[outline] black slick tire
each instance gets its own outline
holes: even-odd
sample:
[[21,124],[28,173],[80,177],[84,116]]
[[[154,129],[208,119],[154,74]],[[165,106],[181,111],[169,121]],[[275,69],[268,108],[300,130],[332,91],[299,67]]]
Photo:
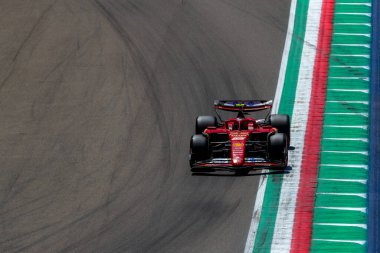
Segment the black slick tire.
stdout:
[[279,133],[283,133],[287,135],[288,142],[288,146],[289,146],[290,140],[290,119],[288,115],[282,114],[272,114],[274,115],[270,115],[268,123],[273,127],[277,128],[278,132]]
[[217,120],[215,116],[198,116],[196,119],[196,125],[195,130],[196,134],[202,134],[204,130],[208,127],[217,127]]
[[191,137],[190,146],[190,159],[189,157],[190,166],[193,167],[194,163],[198,161],[204,160],[209,158],[210,154],[208,137],[204,135],[200,134],[196,134]]
[[287,167],[288,157],[288,140],[286,134],[282,133],[277,133],[275,134],[274,134],[269,137],[268,150],[270,160],[275,161],[281,161],[283,165],[281,168],[284,169]]

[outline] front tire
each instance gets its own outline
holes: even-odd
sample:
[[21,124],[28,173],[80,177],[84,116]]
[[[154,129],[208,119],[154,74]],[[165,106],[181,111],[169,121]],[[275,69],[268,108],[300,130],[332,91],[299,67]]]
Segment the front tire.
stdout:
[[273,161],[281,161],[283,165],[280,167],[284,170],[287,166],[288,160],[288,139],[285,133],[277,133],[270,136],[269,139],[268,151],[270,160]]
[[196,134],[191,137],[190,146],[190,155],[189,162],[190,160],[190,165],[192,168],[195,162],[207,159],[210,157],[210,151],[208,137],[204,135],[200,134]]

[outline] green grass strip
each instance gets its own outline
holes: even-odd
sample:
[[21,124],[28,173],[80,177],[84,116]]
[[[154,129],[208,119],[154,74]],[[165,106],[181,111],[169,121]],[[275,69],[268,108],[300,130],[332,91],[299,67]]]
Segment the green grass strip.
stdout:
[[[365,15],[343,15],[338,13],[371,13],[371,7],[364,5],[339,5],[342,1],[336,0],[332,43],[337,45],[333,45],[330,56],[325,109],[321,148],[320,162],[313,219],[312,243],[310,252],[366,252],[366,242],[367,237],[366,233],[367,215],[364,211],[367,205],[366,197],[368,173],[367,169],[368,159],[368,130],[369,96],[368,92],[369,86],[369,60],[370,49],[367,45],[371,42],[370,33],[372,27],[363,25],[340,25],[335,23],[371,23],[371,18]],[[370,1],[361,1],[355,0],[355,2],[367,3]],[[353,46],[349,46],[345,44],[358,44]],[[345,0],[344,4],[350,1]]]

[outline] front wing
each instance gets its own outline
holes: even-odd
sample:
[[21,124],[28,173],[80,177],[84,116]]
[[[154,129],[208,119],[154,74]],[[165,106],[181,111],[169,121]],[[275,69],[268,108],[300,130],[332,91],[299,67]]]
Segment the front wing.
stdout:
[[241,169],[248,169],[252,170],[257,169],[275,169],[282,168],[286,166],[281,160],[277,161],[269,161],[265,159],[261,158],[245,158],[245,162],[240,166],[234,166],[230,158],[216,158],[208,160],[201,161],[194,163],[191,170],[194,172],[202,172],[225,171],[229,171],[234,172]]

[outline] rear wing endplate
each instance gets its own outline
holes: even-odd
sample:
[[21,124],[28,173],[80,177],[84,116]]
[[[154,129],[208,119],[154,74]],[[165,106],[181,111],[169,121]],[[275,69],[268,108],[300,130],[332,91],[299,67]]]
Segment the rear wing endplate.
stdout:
[[228,111],[241,111],[245,112],[258,111],[272,108],[272,100],[215,100],[214,103],[214,108],[217,109]]

